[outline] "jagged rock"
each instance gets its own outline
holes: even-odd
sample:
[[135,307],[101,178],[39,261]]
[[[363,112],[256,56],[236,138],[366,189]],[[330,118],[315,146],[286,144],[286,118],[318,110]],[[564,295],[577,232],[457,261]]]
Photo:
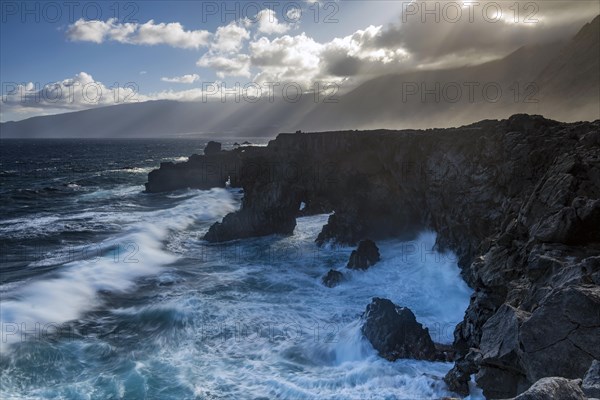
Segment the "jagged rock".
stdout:
[[379,353],[380,356],[392,361],[401,358],[409,358],[427,360],[435,360],[439,358],[434,344],[430,337],[428,329],[423,327],[417,320],[411,310],[405,307],[399,307],[387,299],[373,298],[372,302],[368,305],[363,315],[364,321],[361,331]]
[[205,147],[204,150],[204,154],[207,155],[212,155],[220,152],[222,147],[221,143],[213,141],[209,141]]
[[375,264],[380,260],[380,256],[379,249],[373,241],[367,239],[359,242],[357,249],[352,251],[349,260],[347,264],[347,268],[352,269],[367,269],[371,266]]
[[480,342],[481,360],[479,361],[480,370],[476,378],[479,385],[484,388],[484,396],[491,398],[501,398],[515,396],[519,391],[520,387],[526,386],[525,373],[520,365],[521,352],[519,340],[519,329],[524,320],[529,317],[529,313],[521,311],[505,303],[498,310],[484,325],[482,329],[482,336]]
[[[312,209],[332,213],[316,240],[319,245],[329,242],[356,245],[362,238],[410,240],[426,229],[437,232],[436,249],[456,253],[463,278],[475,291],[455,334],[456,365],[446,379],[463,388],[469,373],[479,371],[478,380],[485,390],[507,386],[521,392],[540,378],[550,376],[581,377],[594,357],[598,360],[598,324],[580,323],[588,309],[599,305],[590,294],[600,285],[600,150],[596,145],[600,121],[563,123],[537,116],[520,114],[501,121],[489,120],[458,128],[423,130],[281,134],[265,147],[246,146],[209,155],[193,155],[187,163],[165,164],[149,174],[148,193],[189,187],[196,188],[222,187],[231,178],[231,187],[244,189],[242,208],[211,227],[205,238],[213,242],[263,235],[292,234],[301,201]],[[519,347],[516,351],[511,335],[511,346],[482,337],[486,323],[504,304],[503,321],[495,321],[500,326],[518,329]],[[483,347],[486,358],[468,356]],[[523,321],[521,313],[532,315]]]
[[323,276],[322,281],[324,285],[331,288],[337,286],[343,279],[343,274],[340,272],[336,270],[330,269],[327,274]]
[[478,370],[478,366],[480,361],[481,355],[478,349],[470,349],[466,356],[457,361],[451,370],[445,375],[444,380],[450,390],[466,397],[469,393],[469,382],[471,379],[471,375],[475,374]]
[[585,376],[582,383],[582,389],[585,395],[590,398],[600,398],[600,361],[594,360],[592,363]]
[[514,400],[586,400],[586,398],[580,387],[581,379],[571,380],[560,377],[547,377],[539,380],[526,391],[513,399]]
[[556,289],[551,292],[541,306],[540,305],[522,325],[519,336],[522,350],[521,363],[528,378],[533,382],[541,378],[549,376],[561,376],[571,379],[582,378],[594,359],[600,359],[600,291],[600,287],[595,285],[579,285]]

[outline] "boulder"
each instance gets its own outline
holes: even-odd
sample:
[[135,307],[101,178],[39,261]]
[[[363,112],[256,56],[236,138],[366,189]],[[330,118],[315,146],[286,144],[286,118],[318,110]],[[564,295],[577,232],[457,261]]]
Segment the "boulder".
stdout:
[[600,398],[600,361],[594,360],[592,363],[585,376],[582,383],[582,389],[585,395],[590,398]]
[[322,281],[324,285],[331,288],[337,286],[343,279],[343,274],[340,272],[336,270],[330,269],[328,273],[324,276],[322,277]]
[[221,151],[222,147],[221,143],[213,141],[209,141],[205,147],[204,150],[204,154],[207,155],[211,155],[219,153]]
[[571,380],[560,377],[547,377],[539,380],[526,391],[514,398],[513,400],[586,400],[586,398],[580,387],[581,379]]
[[405,307],[399,307],[389,300],[380,298],[373,298],[372,302],[367,306],[363,315],[364,323],[361,330],[364,335],[378,352],[380,356],[390,361],[394,361],[400,358],[408,358],[426,360],[436,360],[440,358],[434,343],[429,335],[429,331],[420,324],[411,310]]
[[380,255],[379,250],[375,243],[371,240],[367,239],[359,242],[357,249],[352,251],[349,260],[347,264],[347,268],[352,269],[366,269],[375,264],[380,260]]

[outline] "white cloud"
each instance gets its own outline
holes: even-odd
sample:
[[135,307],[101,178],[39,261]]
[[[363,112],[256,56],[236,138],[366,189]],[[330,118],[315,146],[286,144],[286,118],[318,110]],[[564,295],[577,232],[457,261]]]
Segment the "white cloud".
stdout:
[[186,74],[186,75],[169,78],[170,77],[163,77],[162,76],[161,81],[172,83],[176,83],[189,84],[193,83],[199,80],[200,78],[198,74]]
[[320,54],[324,46],[303,33],[295,36],[286,35],[272,40],[264,37],[250,43],[249,48],[252,64],[260,69],[260,73],[256,76],[255,80],[260,83],[265,82],[295,82],[305,86],[309,85],[321,75],[320,61]]
[[[70,78],[48,84],[42,87],[31,82],[18,85],[12,87],[6,86],[6,91],[3,96],[0,117],[0,121],[11,120],[18,120],[32,116],[57,114],[66,112],[127,103],[155,100],[198,101],[209,99],[220,99],[220,93],[216,92],[207,82],[207,90],[205,94],[202,88],[175,91],[171,90],[157,92],[146,94],[140,94],[135,86],[108,87],[101,82],[97,81],[89,73],[81,72]],[[192,77],[197,81],[198,76],[194,74],[176,78],[166,78],[170,79],[191,79],[186,77]],[[219,86],[221,82],[215,82],[211,84]]]
[[81,72],[70,78],[41,86],[32,82],[8,87],[3,97],[3,113],[8,112],[12,114],[48,114],[79,110],[97,107],[150,100],[149,98],[138,93],[137,89],[134,84],[112,87],[108,87],[102,83],[97,81],[89,74],[85,72]]
[[269,34],[281,34],[286,32],[292,27],[288,24],[284,23],[280,23],[278,19],[274,10],[270,9],[265,9],[260,11],[252,22],[257,22],[258,26],[257,30],[262,33]]
[[67,31],[67,36],[70,40],[77,41],[84,41],[98,43],[102,43],[105,41],[116,41],[122,43],[141,45],[153,45],[164,44],[174,47],[190,49],[190,48],[197,49],[208,45],[211,38],[211,33],[205,30],[184,30],[183,26],[178,22],[168,23],[155,23],[153,19],[143,24],[133,23],[119,23],[114,17],[106,21],[88,21],[81,19],[70,25]]
[[244,54],[232,55],[227,56],[208,52],[197,61],[197,65],[203,67],[213,68],[219,78],[224,78],[228,76],[241,77],[250,77],[250,57]]
[[286,13],[287,20],[294,22],[298,22],[301,18],[302,14],[302,10],[299,8],[291,7]]
[[249,39],[250,35],[246,29],[238,23],[234,21],[227,25],[219,27],[216,31],[213,43],[211,43],[211,49],[214,51],[225,53],[237,52],[242,48],[244,40]]

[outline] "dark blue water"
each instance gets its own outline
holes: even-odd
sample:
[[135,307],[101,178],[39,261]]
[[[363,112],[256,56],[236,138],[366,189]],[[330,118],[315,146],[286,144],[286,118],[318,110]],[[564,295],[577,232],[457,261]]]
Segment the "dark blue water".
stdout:
[[[450,342],[454,326],[461,318],[471,292],[461,280],[453,255],[430,253],[436,235],[427,232],[411,243],[388,241],[380,244],[383,261],[371,270],[347,272],[348,281],[333,290],[322,286],[319,279],[331,268],[343,268],[351,249],[342,247],[318,249],[313,242],[328,216],[300,217],[295,233],[290,237],[271,236],[212,246],[201,240],[210,225],[241,205],[239,190],[214,189],[209,191],[187,190],[162,194],[142,194],[148,172],[164,161],[183,161],[192,153],[201,153],[206,140],[174,139],[156,140],[1,140],[0,230],[2,251],[0,279],[2,338],[0,345],[0,398],[5,399],[112,399],[379,398],[394,399],[437,398],[447,394],[440,379],[451,364],[402,360],[392,363],[380,359],[360,334],[360,315],[373,296],[387,297],[414,310],[418,319],[429,327],[436,341]],[[423,253],[407,252],[407,247],[423,249]],[[224,140],[225,148],[234,142]]]

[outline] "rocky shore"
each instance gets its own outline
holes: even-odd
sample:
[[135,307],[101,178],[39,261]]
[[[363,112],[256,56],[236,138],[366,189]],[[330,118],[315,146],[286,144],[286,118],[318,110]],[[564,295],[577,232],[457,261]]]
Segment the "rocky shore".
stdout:
[[503,121],[487,120],[459,128],[448,129],[281,134],[266,147],[245,147],[223,152],[215,145],[204,155],[192,155],[187,163],[164,163],[149,175],[146,192],[159,192],[189,187],[203,189],[230,186],[244,189],[243,207],[212,226],[204,238],[211,243],[261,235],[293,233],[297,216],[313,213],[333,212],[316,240],[319,245],[329,241],[355,245],[363,239],[412,238],[425,229],[437,231],[437,249],[456,252],[464,280],[475,290],[469,306],[454,335],[455,366],[444,379],[452,391],[466,395],[468,381],[473,373],[487,398],[509,398],[524,392],[543,377],[563,377],[565,382],[584,378],[593,361],[600,359],[600,122],[563,123],[521,113]]

